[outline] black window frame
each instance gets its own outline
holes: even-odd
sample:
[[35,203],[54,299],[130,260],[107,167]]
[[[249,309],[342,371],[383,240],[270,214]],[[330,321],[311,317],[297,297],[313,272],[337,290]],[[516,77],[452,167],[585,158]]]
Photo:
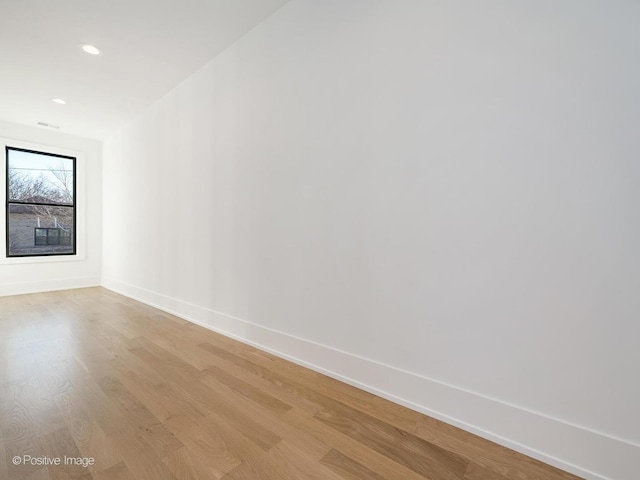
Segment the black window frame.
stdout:
[[[5,198],[6,202],[5,211],[5,224],[6,258],[26,258],[41,257],[64,256],[73,256],[77,255],[77,165],[78,159],[74,156],[64,155],[48,152],[22,148],[5,145]],[[9,182],[9,151],[15,151],[48,156],[70,160],[72,161],[73,169],[73,205],[66,204],[37,202],[10,201]],[[45,206],[71,208],[73,209],[73,233],[70,237],[72,252],[43,253],[23,254],[10,254],[10,205]],[[52,246],[50,245],[37,245],[40,246]]]

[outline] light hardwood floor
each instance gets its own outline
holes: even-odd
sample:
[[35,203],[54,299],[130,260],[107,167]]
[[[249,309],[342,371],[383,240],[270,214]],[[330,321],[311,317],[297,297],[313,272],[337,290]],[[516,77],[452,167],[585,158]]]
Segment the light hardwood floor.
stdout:
[[[473,435],[142,304],[101,288],[94,288],[0,298],[0,479],[185,480],[189,479],[260,480],[284,479],[293,480],[546,480],[578,478]],[[40,458],[93,457],[96,464],[88,466],[12,464],[14,456]]]

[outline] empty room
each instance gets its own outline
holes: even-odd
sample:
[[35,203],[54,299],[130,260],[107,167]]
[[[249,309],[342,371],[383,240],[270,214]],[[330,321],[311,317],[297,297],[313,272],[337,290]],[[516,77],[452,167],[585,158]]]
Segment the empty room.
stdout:
[[0,480],[639,480],[640,471],[640,2],[595,0],[0,0],[0,237]]

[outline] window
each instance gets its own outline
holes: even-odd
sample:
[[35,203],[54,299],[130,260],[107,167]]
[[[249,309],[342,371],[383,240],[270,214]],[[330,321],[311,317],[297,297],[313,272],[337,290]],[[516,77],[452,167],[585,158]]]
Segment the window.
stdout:
[[6,146],[6,257],[31,257],[76,254],[76,161],[75,157]]
[[59,228],[35,228],[35,245],[70,245],[71,238],[70,236],[70,232]]

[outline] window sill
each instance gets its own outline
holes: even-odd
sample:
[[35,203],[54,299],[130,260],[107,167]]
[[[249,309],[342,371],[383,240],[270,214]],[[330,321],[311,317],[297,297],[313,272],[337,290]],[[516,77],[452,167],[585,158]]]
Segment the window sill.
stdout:
[[85,256],[80,254],[74,255],[45,256],[21,257],[6,257],[0,258],[0,265],[34,264],[37,263],[46,263],[69,262],[82,261],[86,260]]

